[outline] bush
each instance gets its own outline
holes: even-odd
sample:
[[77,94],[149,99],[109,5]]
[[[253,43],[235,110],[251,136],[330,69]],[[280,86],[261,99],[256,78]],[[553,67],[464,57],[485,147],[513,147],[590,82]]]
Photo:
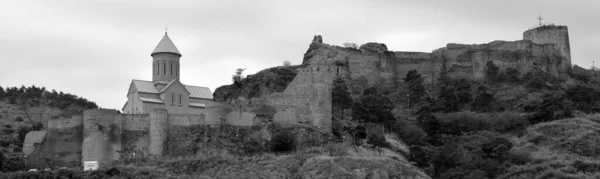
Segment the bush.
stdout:
[[27,133],[31,131],[31,128],[27,126],[21,126],[18,130],[18,137],[19,141],[24,142],[25,136],[26,138]]
[[287,152],[292,151],[296,149],[296,141],[292,133],[291,133],[287,131],[279,131],[278,133],[274,134],[274,136],[271,141],[270,145],[271,151],[276,152]]
[[493,130],[499,132],[507,132],[517,130],[522,130],[526,128],[529,122],[528,122],[526,118],[521,116],[519,113],[511,112],[501,112],[503,113],[492,114],[487,118],[490,119],[490,122]]
[[34,122],[32,126],[32,130],[34,131],[38,131],[42,130],[44,126],[43,123],[39,122]]
[[328,153],[330,156],[337,157],[346,155],[347,150],[347,146],[342,143],[331,143],[324,146],[324,151]]
[[25,120],[21,117],[19,116],[15,118],[15,121],[20,122],[24,121]]
[[287,67],[291,66],[291,62],[286,60],[286,61],[283,62],[283,66]]
[[16,131],[14,129],[10,128],[5,128],[2,130],[4,134],[10,135],[14,133]]
[[529,152],[525,150],[521,149],[522,150],[513,150],[509,151],[509,158],[508,160],[512,163],[518,165],[523,165],[532,161],[533,160]]
[[459,135],[471,132],[479,131],[490,130],[491,126],[489,122],[482,118],[476,113],[468,111],[466,112],[462,112],[443,114],[438,114],[437,118],[440,125],[440,133],[444,134],[455,135]]
[[420,127],[411,122],[404,119],[399,119],[392,125],[393,132],[395,132],[399,139],[400,139],[408,145],[410,146],[415,145],[423,145],[427,143],[427,133]]

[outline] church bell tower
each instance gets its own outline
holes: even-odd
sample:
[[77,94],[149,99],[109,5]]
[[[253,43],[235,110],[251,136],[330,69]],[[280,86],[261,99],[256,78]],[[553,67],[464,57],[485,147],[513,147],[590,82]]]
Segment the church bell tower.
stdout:
[[165,34],[161,40],[151,54],[153,61],[153,81],[155,84],[160,83],[168,83],[174,79],[179,78],[180,72],[180,60],[181,54],[176,47],[169,37],[165,31]]

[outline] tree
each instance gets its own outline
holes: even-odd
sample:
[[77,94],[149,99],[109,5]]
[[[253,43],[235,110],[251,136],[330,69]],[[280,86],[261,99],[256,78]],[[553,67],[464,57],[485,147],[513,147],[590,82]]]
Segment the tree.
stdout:
[[387,144],[387,143],[384,136],[376,135],[378,134],[372,134],[367,137],[367,143],[371,145],[376,148],[378,152],[380,157],[381,157],[380,149],[381,147],[385,147]]
[[332,102],[334,106],[335,107],[341,111],[341,117],[343,120],[344,116],[344,109],[347,109],[352,107],[352,102],[353,102],[352,98],[344,81],[340,76],[338,76],[334,79],[333,83],[332,96]]
[[440,126],[439,122],[428,107],[423,107],[416,113],[418,114],[417,121],[418,125],[430,136],[433,138],[435,136],[439,133],[440,127]]
[[505,70],[502,76],[508,81],[506,82],[513,83],[518,83],[520,80],[520,73],[517,69],[509,67],[510,68],[505,69]]
[[286,61],[283,62],[283,66],[286,67],[287,67],[291,66],[291,62],[286,60]]
[[470,82],[464,79],[460,79],[462,80],[448,82],[448,84],[441,87],[440,90],[436,107],[442,107],[442,109],[435,109],[437,110],[441,110],[444,112],[452,112],[460,110],[464,105],[472,101],[471,86]]
[[484,93],[480,93],[475,99],[471,105],[471,109],[474,111],[481,112],[490,112],[490,106],[489,106],[493,100],[493,95],[486,92],[482,92]]
[[393,103],[386,97],[381,93],[380,93],[378,89],[374,87],[371,87],[364,90],[363,95],[353,104],[352,109],[352,116],[354,120],[365,123],[369,122],[383,124],[390,124],[389,122],[395,120],[391,112],[393,108]]
[[347,42],[343,44],[344,47],[349,48],[358,49],[358,45],[355,43],[351,43]]
[[498,78],[499,70],[499,69],[492,61],[488,61],[486,64],[486,69],[485,73],[486,75],[486,79],[491,82],[496,82]]
[[6,92],[4,90],[0,85],[0,99],[4,99],[2,98],[4,97]]
[[246,69],[244,68],[238,68],[235,73],[232,78],[234,85],[239,87],[240,85],[241,87],[241,82],[244,78],[243,75],[243,71]]
[[415,104],[421,101],[421,99],[425,94],[425,88],[423,84],[423,80],[424,81],[422,77],[415,69],[409,71],[404,79],[404,83],[408,84],[409,96],[410,103],[409,102],[409,107],[412,106],[411,104]]

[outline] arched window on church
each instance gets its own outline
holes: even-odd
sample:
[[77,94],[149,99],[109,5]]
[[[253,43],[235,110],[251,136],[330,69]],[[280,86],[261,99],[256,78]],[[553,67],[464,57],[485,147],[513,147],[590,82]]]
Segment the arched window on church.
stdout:
[[183,95],[179,94],[179,103],[181,106],[182,102],[182,96]]
[[163,65],[163,75],[166,75],[166,62],[164,62]]
[[169,64],[171,65],[170,72],[171,77],[173,74],[173,63]]
[[160,75],[160,70],[159,72],[160,67],[160,63],[158,61],[156,64],[156,69],[157,75]]
[[172,104],[174,104],[175,100],[174,99],[175,95],[176,94],[172,93]]

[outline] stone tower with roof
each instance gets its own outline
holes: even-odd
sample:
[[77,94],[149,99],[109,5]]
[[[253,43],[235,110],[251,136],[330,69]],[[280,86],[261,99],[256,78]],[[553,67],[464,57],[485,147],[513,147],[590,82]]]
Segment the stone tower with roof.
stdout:
[[172,80],[178,78],[180,73],[180,60],[181,54],[165,31],[165,34],[159,43],[156,47],[151,54],[153,61],[153,79],[154,84],[159,83],[167,84]]

